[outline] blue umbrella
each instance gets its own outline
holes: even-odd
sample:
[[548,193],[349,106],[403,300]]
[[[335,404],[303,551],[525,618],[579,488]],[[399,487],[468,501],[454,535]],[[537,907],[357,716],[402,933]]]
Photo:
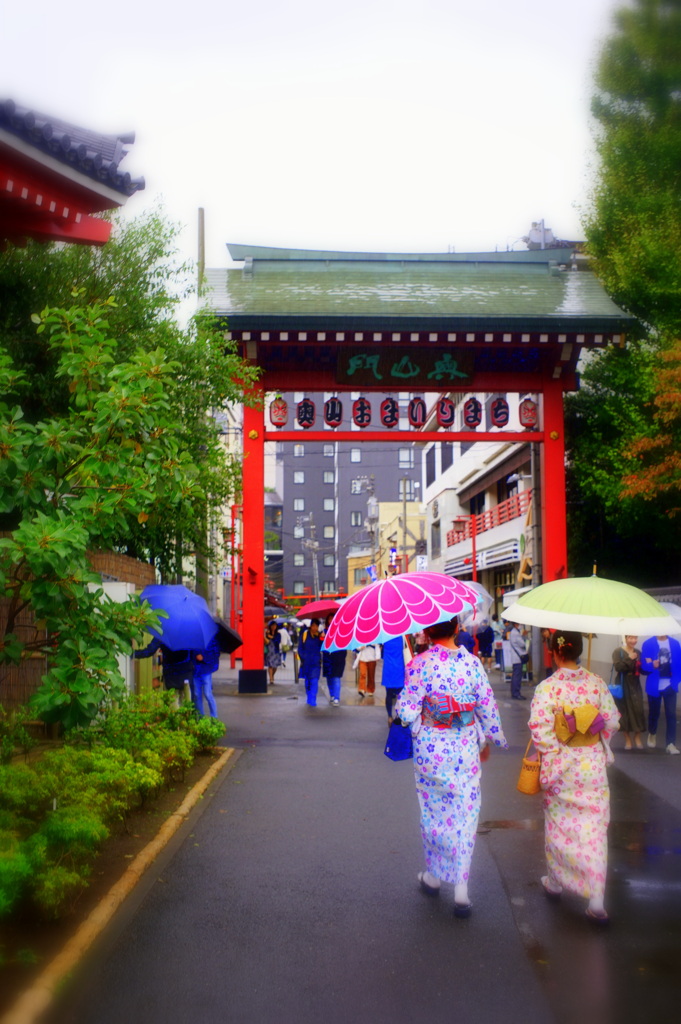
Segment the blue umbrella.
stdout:
[[167,618],[161,617],[159,630],[150,628],[151,634],[159,638],[163,644],[172,650],[204,650],[218,631],[218,625],[214,620],[204,599],[182,585],[150,585],[143,590],[140,596],[142,600],[147,602],[155,611],[167,613]]

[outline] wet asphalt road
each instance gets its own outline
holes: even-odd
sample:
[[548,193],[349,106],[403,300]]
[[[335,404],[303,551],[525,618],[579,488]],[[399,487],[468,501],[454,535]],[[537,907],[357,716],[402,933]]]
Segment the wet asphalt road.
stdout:
[[670,757],[661,750],[624,754],[618,737],[616,764],[611,770],[612,814],[608,900],[613,925],[596,931],[584,917],[584,901],[567,895],[558,905],[547,902],[538,883],[544,867],[541,798],[519,795],[514,788],[526,739],[529,704],[507,700],[507,687],[493,678],[511,751],[494,753],[484,768],[482,810],[471,880],[474,915],[464,922],[453,917],[451,888],[435,899],[420,894],[415,873],[422,867],[417,805],[411,763],[393,764],[381,754],[387,723],[378,686],[375,705],[359,705],[352,684],[344,684],[344,707],[306,711],[289,674],[279,671],[273,695],[238,697],[229,683],[217,688],[219,715],[229,724],[225,744],[239,748],[239,757],[214,786],[73,979],[49,1020],[53,1024],[280,1024],[445,1024],[503,1020],[507,1024],[617,1024],[677,1017],[681,992],[681,757]]

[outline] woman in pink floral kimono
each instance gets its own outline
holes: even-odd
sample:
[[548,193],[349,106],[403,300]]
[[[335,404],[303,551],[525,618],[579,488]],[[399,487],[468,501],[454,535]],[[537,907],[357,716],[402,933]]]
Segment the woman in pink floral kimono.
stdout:
[[467,889],[480,805],[481,752],[488,740],[500,747],[507,747],[493,693],[480,661],[454,642],[458,621],[454,619],[424,630],[433,646],[410,661],[405,685],[392,712],[412,728],[416,787],[421,810],[421,827],[426,867],[418,876],[421,889],[428,895],[438,895],[442,881],[454,884],[455,916],[468,917],[472,911]]
[[563,887],[588,899],[587,916],[596,924],[606,924],[609,919],[603,903],[607,865],[607,828],[609,821],[609,791],[606,766],[614,761],[608,740],[619,727],[619,713],[604,681],[577,664],[583,648],[581,634],[558,630],[551,637],[551,648],[557,670],[536,688],[532,703],[529,725],[535,745],[541,756],[540,783],[544,793],[545,845],[548,874],[541,879],[547,898],[558,900]]

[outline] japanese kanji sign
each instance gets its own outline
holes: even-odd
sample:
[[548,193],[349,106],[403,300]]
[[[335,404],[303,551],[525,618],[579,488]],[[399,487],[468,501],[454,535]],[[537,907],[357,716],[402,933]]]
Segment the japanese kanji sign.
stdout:
[[339,350],[336,375],[339,383],[355,383],[357,387],[382,384],[388,389],[392,387],[404,390],[408,384],[426,388],[430,384],[434,390],[471,379],[473,371],[473,356],[469,352],[415,349],[407,352],[403,349],[382,349],[378,350],[349,348]]

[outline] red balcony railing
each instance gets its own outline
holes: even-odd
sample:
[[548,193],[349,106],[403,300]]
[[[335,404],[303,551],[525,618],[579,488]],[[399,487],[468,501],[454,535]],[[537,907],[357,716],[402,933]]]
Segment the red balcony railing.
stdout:
[[475,519],[475,533],[479,534],[504,524],[525,514],[531,502],[532,489],[521,492],[499,503],[491,509],[474,516],[461,516],[462,520],[465,519],[461,526],[458,525],[447,533],[447,546],[450,547],[471,539],[473,531],[472,526],[472,520]]

